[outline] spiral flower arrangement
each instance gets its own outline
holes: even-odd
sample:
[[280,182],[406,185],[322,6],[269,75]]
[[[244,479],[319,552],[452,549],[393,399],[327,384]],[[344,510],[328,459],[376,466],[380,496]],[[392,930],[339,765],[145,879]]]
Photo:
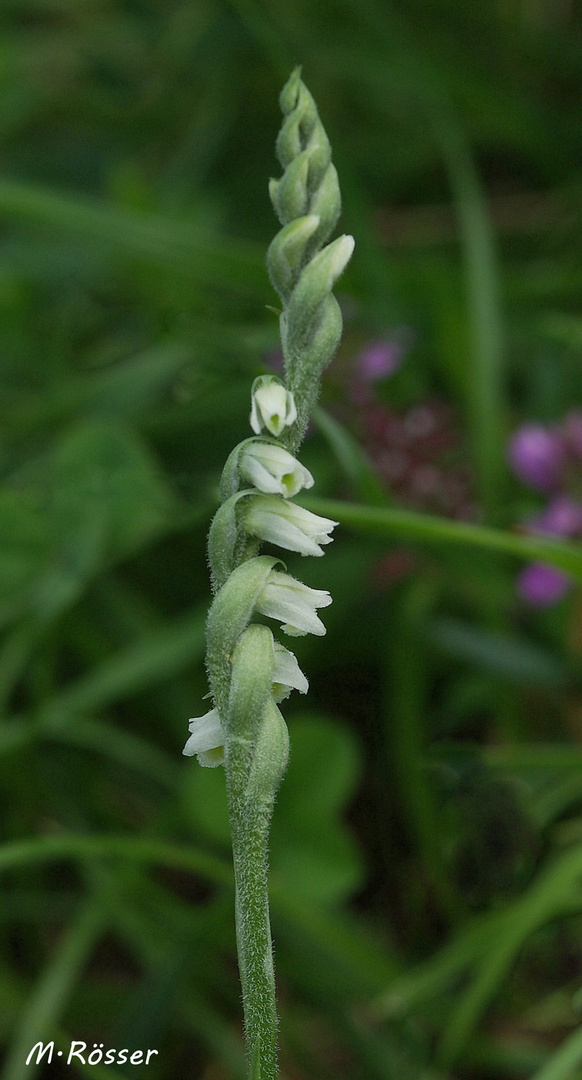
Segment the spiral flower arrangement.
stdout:
[[258,554],[263,540],[302,555],[322,556],[336,522],[316,515],[290,501],[301,489],[313,486],[313,475],[295,458],[319,392],[321,374],[333,356],[341,335],[342,317],[332,289],[353,252],[353,237],[343,236],[326,245],[341,211],[340,192],[330,147],[313,99],[295,70],[279,97],[285,119],[276,144],[284,174],[270,183],[270,196],[282,226],[268,249],[267,261],[270,277],[283,303],[280,323],[286,382],[267,374],[256,379],[252,387],[250,422],[254,435],[238,445],[227,459],[220,486],[221,504],[211,524],[208,548],[214,598],[207,621],[207,667],[213,708],[203,717],[191,719],[184,753],[207,766],[225,765],[235,873],[237,942],[251,1080],[273,1080],[277,1076],[275,987],[267,892],[268,833],[276,793],[287,764],[289,741],[286,725],[278,706],[295,689],[305,694],[309,685],[292,652],[276,640],[269,626],[253,621],[258,614],[277,621],[286,636],[326,633],[317,611],[332,602],[328,592],[307,587],[282,570],[277,557]]

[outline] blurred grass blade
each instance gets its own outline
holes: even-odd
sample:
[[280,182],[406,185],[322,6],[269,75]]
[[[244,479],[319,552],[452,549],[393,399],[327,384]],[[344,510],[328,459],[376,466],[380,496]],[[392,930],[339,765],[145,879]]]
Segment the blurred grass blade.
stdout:
[[458,997],[449,1015],[436,1055],[437,1065],[446,1070],[452,1068],[473,1034],[485,1010],[505,979],[525,943],[534,932],[548,922],[565,914],[582,910],[582,895],[578,881],[582,872],[582,845],[576,845],[543,869],[520,898],[503,909],[495,932],[485,944],[482,955],[476,959],[472,978]]
[[577,581],[582,583],[582,547],[541,537],[510,533],[489,527],[429,515],[412,511],[388,508],[384,509],[348,503],[337,500],[322,499],[309,496],[301,499],[302,504],[317,513],[336,519],[343,525],[363,535],[382,537],[388,540],[396,538],[439,546],[458,545],[513,555],[526,560],[544,560],[570,573]]
[[74,724],[69,724],[62,728],[53,728],[45,734],[49,740],[75,746],[98,753],[113,760],[130,770],[138,772],[173,791],[180,774],[180,761],[165,753],[154,744],[129,732],[121,730],[112,723],[103,722],[76,717]]
[[427,723],[431,665],[423,639],[427,615],[434,603],[434,590],[430,581],[420,578],[406,584],[398,598],[391,606],[390,618],[391,632],[386,644],[386,666],[384,715],[390,718],[387,738],[391,760],[390,768],[394,777],[404,818],[411,839],[442,912],[449,920],[458,913],[459,904],[444,866],[437,800],[425,763],[428,738]]
[[21,441],[32,432],[39,431],[46,437],[54,429],[85,412],[109,418],[116,416],[133,416],[152,403],[192,358],[192,347],[178,340],[167,339],[101,370],[77,375],[69,374],[66,379],[57,379],[38,393],[28,393],[23,401],[10,401],[7,405],[0,403],[1,430],[0,435],[2,442]]
[[474,625],[460,620],[442,618],[430,620],[426,628],[426,636],[435,649],[446,654],[468,662],[498,677],[505,677],[519,684],[554,689],[564,689],[569,681],[568,668],[564,661],[549,651],[524,638],[500,632],[493,634]]
[[114,207],[67,194],[59,194],[38,186],[4,180],[0,182],[0,219],[56,229],[69,234],[80,241],[91,240],[105,245],[119,254],[142,258],[157,265],[174,267],[187,272],[193,283],[223,289],[228,288],[264,300],[267,283],[263,248],[250,242],[226,237],[185,221]]
[[434,100],[429,108],[433,129],[448,171],[461,232],[468,303],[468,338],[470,351],[467,375],[472,434],[480,500],[488,522],[494,523],[500,511],[502,455],[506,425],[503,377],[503,332],[498,270],[493,231],[483,189],[471,154],[462,130],[446,107],[439,107]]
[[0,847],[0,872],[10,868],[68,859],[114,858],[141,863],[171,867],[199,875],[218,885],[232,885],[233,879],[231,867],[227,862],[197,849],[160,840],[133,836],[67,834],[36,839],[11,842]]

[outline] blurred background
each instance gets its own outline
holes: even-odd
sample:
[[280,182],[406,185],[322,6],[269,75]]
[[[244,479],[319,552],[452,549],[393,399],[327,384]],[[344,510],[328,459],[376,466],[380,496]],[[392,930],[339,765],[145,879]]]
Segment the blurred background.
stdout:
[[[574,572],[582,526],[582,12],[572,0],[27,0],[3,0],[0,11],[0,772],[2,797],[0,999],[1,1079],[146,1076],[154,1080],[241,1080],[245,1076],[224,776],[181,757],[189,717],[204,713],[204,622],[209,600],[205,540],[224,459],[248,433],[250,381],[279,365],[276,297],[266,277],[263,253],[278,227],[266,193],[280,121],[277,93],[299,62],[332,143],[345,201],[340,228],[356,237],[356,253],[338,289],[346,330],[301,457],[317,478],[316,495],[385,512],[374,531],[357,512],[340,528],[323,561],[288,558],[289,571],[333,594],[325,639],[298,639],[296,652],[312,688],[287,702],[292,760],[278,799],[272,833],[272,904],[281,1015],[281,1068],[286,1080],[553,1080],[582,1078],[582,605],[574,579],[548,565],[497,552],[488,528],[519,541],[535,532],[568,542]],[[147,1068],[64,1061],[72,1039],[100,1048],[158,1049]],[[38,1039],[56,1041],[53,1064],[25,1061]]]

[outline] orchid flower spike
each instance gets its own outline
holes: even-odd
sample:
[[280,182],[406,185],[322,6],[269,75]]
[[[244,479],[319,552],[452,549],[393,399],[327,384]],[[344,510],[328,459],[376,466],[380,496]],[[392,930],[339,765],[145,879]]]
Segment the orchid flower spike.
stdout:
[[281,560],[259,552],[262,540],[302,555],[322,556],[337,523],[290,502],[300,490],[314,486],[313,475],[296,457],[318,395],[321,374],[333,356],[342,331],[342,314],[332,290],[352,254],[354,243],[349,235],[329,241],[342,208],[337,173],[331,161],[331,148],[313,100],[296,69],[279,97],[284,117],[276,151],[284,174],[269,184],[271,199],[282,226],[269,247],[267,262],[270,278],[282,301],[280,328],[286,382],[270,374],[259,376],[252,384],[250,422],[254,435],[234,447],[225,464],[219,486],[220,504],[210,527],[208,552],[214,598],[206,621],[207,665],[213,707],[206,715],[189,720],[189,737],[182,752],[208,767],[225,764],[236,889],[236,923],[250,1076],[264,1080],[277,1079],[277,1017],[267,889],[268,835],[275,796],[288,762],[289,734],[278,705],[295,690],[306,694],[309,684],[293,653],[275,640],[272,629],[257,616],[275,620],[286,636],[325,635],[326,629],[317,612],[332,603],[329,592],[312,588],[275,568]]

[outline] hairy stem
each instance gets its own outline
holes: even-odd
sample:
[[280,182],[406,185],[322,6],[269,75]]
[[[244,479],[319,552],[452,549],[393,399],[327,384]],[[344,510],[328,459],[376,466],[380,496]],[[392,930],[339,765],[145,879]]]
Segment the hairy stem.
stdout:
[[240,800],[231,792],[229,798],[236,894],[236,938],[243,998],[246,1041],[251,1062],[260,1061],[260,1080],[275,1080],[277,1073],[277,1056],[276,1051],[277,1017],[275,999],[275,984],[267,886],[267,871],[268,836],[273,803],[259,807]]

